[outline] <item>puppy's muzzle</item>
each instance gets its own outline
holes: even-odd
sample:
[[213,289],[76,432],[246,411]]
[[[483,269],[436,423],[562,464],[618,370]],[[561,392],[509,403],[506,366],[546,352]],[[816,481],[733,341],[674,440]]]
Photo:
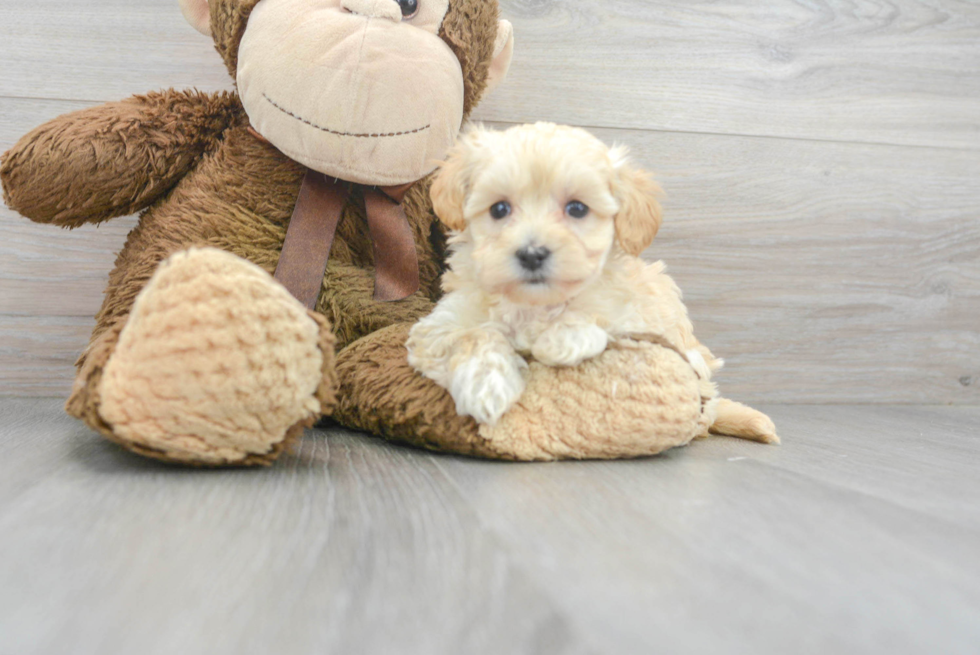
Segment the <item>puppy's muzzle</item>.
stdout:
[[538,247],[528,246],[517,251],[515,255],[522,268],[529,272],[536,272],[540,270],[551,255],[551,250],[546,247]]

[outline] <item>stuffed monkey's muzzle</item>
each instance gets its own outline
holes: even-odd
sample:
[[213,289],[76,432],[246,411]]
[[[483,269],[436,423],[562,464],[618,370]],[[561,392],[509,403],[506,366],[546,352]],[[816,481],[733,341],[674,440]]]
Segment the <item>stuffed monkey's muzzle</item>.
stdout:
[[394,0],[342,0],[341,4],[342,8],[352,13],[366,17],[383,18],[387,18],[396,22],[402,21],[402,14],[399,4]]
[[368,185],[394,185],[414,182],[431,172],[455,141],[463,120],[464,85],[461,67],[454,53],[436,33],[407,21],[396,21],[372,12],[356,13],[344,7],[351,0],[262,0],[253,10],[240,46],[237,80],[242,102],[254,128],[287,156],[315,170],[337,178]]

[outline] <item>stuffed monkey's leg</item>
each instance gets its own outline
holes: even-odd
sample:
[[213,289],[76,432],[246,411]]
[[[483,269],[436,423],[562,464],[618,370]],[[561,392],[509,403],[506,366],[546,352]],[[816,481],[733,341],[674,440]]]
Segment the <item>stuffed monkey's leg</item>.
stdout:
[[140,454],[170,461],[200,465],[246,465],[271,463],[293,437],[334,406],[334,340],[326,320],[306,310],[262,269],[225,251],[208,248],[179,252],[162,263],[137,298],[129,315],[119,317],[94,340],[81,359],[79,374],[66,410],[114,441]]
[[329,262],[323,288],[316,308],[332,323],[339,351],[359,338],[398,323],[412,323],[429,314],[435,305],[423,291],[419,291],[404,300],[389,302],[382,302],[373,300],[374,286],[373,271],[342,263]]
[[720,435],[731,436],[771,444],[779,444],[780,440],[776,433],[775,425],[767,415],[740,403],[720,397],[715,405],[716,416],[710,428],[710,433]]

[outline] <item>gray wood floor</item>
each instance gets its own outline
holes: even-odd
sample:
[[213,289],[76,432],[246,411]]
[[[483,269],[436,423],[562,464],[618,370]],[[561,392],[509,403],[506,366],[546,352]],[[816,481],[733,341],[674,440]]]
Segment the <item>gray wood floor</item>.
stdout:
[[467,653],[977,653],[980,632],[980,407],[768,407],[786,441],[778,449],[719,437],[654,459],[630,462],[517,465],[473,461],[404,449],[340,430],[311,431],[296,451],[270,470],[213,472],[173,469],[128,455],[60,413],[60,401],[0,399],[0,655],[43,653]]

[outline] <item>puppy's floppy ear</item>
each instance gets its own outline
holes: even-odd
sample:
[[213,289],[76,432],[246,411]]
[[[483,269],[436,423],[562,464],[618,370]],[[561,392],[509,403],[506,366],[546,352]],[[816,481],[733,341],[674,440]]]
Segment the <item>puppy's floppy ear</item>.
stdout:
[[443,162],[432,184],[430,191],[434,211],[442,223],[452,230],[457,231],[463,231],[466,227],[463,208],[466,196],[466,156],[461,144],[457,144],[450,152],[445,162]]
[[614,195],[620,203],[620,209],[614,220],[618,242],[625,252],[633,256],[639,256],[653,241],[662,223],[662,211],[659,200],[663,195],[662,189],[647,172],[633,167],[628,159],[628,149],[624,147],[617,147],[610,152],[615,172],[612,186]]
[[437,173],[430,190],[434,211],[443,224],[455,231],[463,231],[466,227],[464,212],[464,205],[472,183],[472,152],[476,142],[486,129],[476,125],[465,133],[451,150]]

